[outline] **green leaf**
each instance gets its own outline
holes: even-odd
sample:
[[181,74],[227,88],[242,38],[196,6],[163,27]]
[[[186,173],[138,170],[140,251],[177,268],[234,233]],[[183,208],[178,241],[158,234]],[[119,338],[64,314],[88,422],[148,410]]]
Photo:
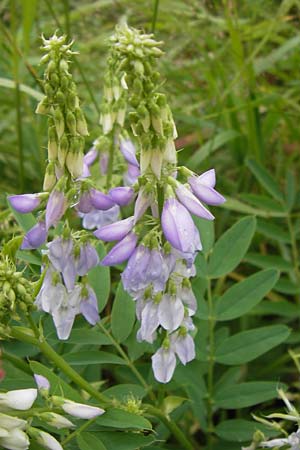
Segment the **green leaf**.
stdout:
[[297,186],[296,182],[295,175],[292,171],[288,170],[287,169],[286,176],[286,201],[289,212],[293,207],[295,203],[296,197],[296,186]]
[[212,153],[224,145],[228,142],[234,140],[241,134],[234,130],[226,130],[221,132],[217,135],[215,135],[203,145],[200,149],[196,150],[186,163],[187,167],[196,167],[205,159]]
[[84,365],[105,364],[119,364],[123,365],[126,364],[123,359],[116,355],[107,352],[99,351],[83,351],[81,352],[76,352],[68,353],[64,354],[64,358],[66,362],[67,362],[71,365]]
[[135,322],[135,304],[133,300],[129,294],[124,290],[122,282],[120,282],[118,286],[112,309],[111,318],[111,323],[112,333],[118,342],[122,342],[128,337],[132,330]]
[[286,294],[292,294],[292,295],[300,293],[300,285],[293,282],[286,277],[280,277],[280,278],[273,289],[277,291]]
[[169,414],[176,409],[184,402],[188,399],[182,397],[176,396],[168,396],[166,397],[165,397],[162,404],[162,408],[166,415],[167,414],[168,415]]
[[194,216],[194,221],[199,232],[203,249],[203,251],[206,255],[212,249],[214,242],[215,237],[214,228],[214,222],[199,218],[199,217]]
[[37,223],[35,218],[32,213],[22,214],[18,212],[11,206],[9,202],[8,201],[9,207],[11,209],[12,213],[15,218],[17,222],[24,232],[26,232],[28,231]]
[[[107,450],[134,450],[146,447],[154,442],[155,438],[151,434],[145,437],[142,433],[132,432],[119,432],[115,430],[110,432],[103,431],[95,433],[88,433],[92,436],[101,436],[101,440],[104,444]],[[85,432],[80,435],[85,436]],[[93,446],[89,448],[92,450]]]
[[257,58],[254,62],[254,68],[256,75],[258,75],[271,69],[272,69],[275,64],[286,59],[288,53],[299,48],[300,40],[300,36],[298,35],[284,41],[284,44],[279,47],[277,47],[268,54],[270,55],[264,55],[263,57]]
[[249,159],[246,163],[248,167],[264,189],[274,198],[279,201],[283,201],[283,196],[279,186],[270,174],[262,165],[257,162],[253,160]]
[[278,382],[253,381],[249,382],[245,382],[219,390],[216,395],[214,400],[217,407],[227,409],[239,409],[255,405],[272,399],[277,397],[277,389],[280,387]]
[[[226,210],[230,210],[252,215],[268,218],[273,217],[285,217],[286,215],[281,206],[274,210],[268,210],[267,206],[262,201],[260,205],[254,207],[242,202],[239,200],[226,196],[226,202],[218,206]],[[273,202],[272,199],[269,200]],[[266,207],[266,209],[262,208]]]
[[242,419],[232,419],[223,421],[217,425],[215,429],[215,433],[222,439],[229,441],[237,442],[251,441],[254,433],[256,430],[260,430],[262,432],[268,437],[274,437],[278,435],[278,431],[270,429],[270,427],[264,425],[253,421],[249,421]]
[[215,311],[217,320],[223,321],[224,320],[232,320],[246,313],[259,303],[263,298],[273,287],[278,280],[279,274],[276,270],[268,269],[257,273],[234,285],[225,292],[217,301]]
[[272,217],[286,217],[286,212],[282,204],[271,198],[267,196],[247,193],[243,193],[239,196],[247,202],[248,202],[256,207],[261,209],[265,211],[265,218]]
[[97,450],[107,450],[107,447],[103,444],[98,435],[89,433],[87,432],[83,432],[77,436],[77,442],[80,449],[81,450],[92,450],[90,449]]
[[241,261],[248,249],[255,231],[256,223],[256,218],[249,216],[251,217],[246,217],[240,220],[222,235],[216,243],[209,260],[208,273],[211,278],[216,278],[224,275],[232,271]]
[[[65,343],[66,344],[94,345],[98,346],[105,345],[111,345],[111,340],[105,335],[99,331],[93,329],[83,328],[78,329],[73,329],[68,339]],[[56,335],[56,331],[47,336],[48,341],[53,341],[57,342]]]
[[27,53],[30,45],[30,34],[35,17],[37,9],[37,0],[22,0],[21,5],[22,3],[23,15],[23,38],[25,53]]
[[141,399],[146,395],[146,391],[145,390],[142,386],[135,384],[120,384],[109,388],[104,391],[103,390],[103,394],[109,397],[109,398],[116,399],[122,402],[126,401],[128,398],[132,397],[136,398]]
[[47,378],[50,383],[50,394],[55,395],[63,396],[68,399],[79,402],[83,402],[81,397],[76,390],[75,390],[59,376],[55,374],[49,369],[40,363],[35,361],[31,361],[30,366],[33,372],[33,373],[37,374],[42,375]]
[[283,342],[288,338],[290,331],[288,327],[284,325],[271,325],[241,332],[227,338],[217,347],[215,356],[217,362],[228,365],[238,365],[246,363],[262,355]]
[[114,427],[118,429],[144,429],[151,430],[152,426],[150,422],[142,416],[131,413],[122,409],[114,408],[106,411],[106,413],[101,416],[97,418],[97,424],[104,426],[110,427]]
[[36,251],[35,253],[23,250],[18,250],[16,253],[16,257],[21,260],[33,265],[41,266],[42,262],[42,259],[40,254]]
[[277,225],[268,221],[266,221],[262,219],[258,219],[257,226],[257,231],[262,234],[268,238],[281,242],[286,243],[290,243],[290,237],[289,233]]
[[[24,84],[20,83],[19,86],[20,91],[25,93],[32,97],[36,100],[41,101],[45,96],[41,93]],[[6,78],[0,77],[0,87],[2,87],[12,89],[16,89],[16,82],[13,80]]]
[[[90,284],[94,290],[97,296],[98,301],[99,311],[100,313],[104,308],[108,300],[110,292],[110,271],[109,267],[105,266],[98,265],[90,270],[88,274],[88,280]],[[106,253],[103,245],[100,241],[96,247],[100,260],[104,257]]]
[[263,301],[256,307],[252,310],[253,315],[257,315],[261,316],[268,315],[266,316],[274,315],[278,315],[284,317],[293,319],[299,314],[299,310],[297,305],[286,300],[276,301],[272,301],[266,300],[268,301]]
[[264,269],[276,269],[284,272],[288,272],[293,270],[293,265],[291,262],[287,261],[280,256],[274,255],[262,255],[259,253],[250,252],[244,257],[244,261],[245,261],[257,267]]

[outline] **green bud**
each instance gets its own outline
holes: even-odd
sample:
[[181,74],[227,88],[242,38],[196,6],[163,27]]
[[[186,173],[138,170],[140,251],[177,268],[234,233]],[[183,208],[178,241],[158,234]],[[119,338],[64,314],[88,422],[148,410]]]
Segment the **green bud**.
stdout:
[[45,96],[38,104],[36,108],[35,113],[45,115],[49,113],[50,109],[47,97]]
[[144,68],[143,63],[139,60],[135,60],[133,64],[134,64],[134,69],[137,73],[139,76],[143,76],[144,72]]
[[56,130],[59,139],[60,139],[64,133],[65,128],[65,124],[64,117],[60,109],[58,108],[56,109],[55,109],[53,117],[54,119]]
[[65,96],[61,90],[59,90],[56,92],[55,99],[56,103],[57,103],[62,106],[63,104],[64,106],[65,100]]
[[3,288],[2,289],[5,294],[7,294],[11,288],[11,284],[7,281],[6,280],[3,284]]
[[56,87],[59,85],[59,78],[57,74],[55,73],[53,73],[49,76],[50,80],[51,86],[55,88]]
[[76,93],[76,92],[71,91],[73,92],[69,92],[67,98],[67,104],[68,108],[72,111],[74,111],[78,103],[78,99]]
[[139,97],[142,94],[143,90],[143,85],[140,79],[136,78],[135,78],[133,82],[133,90],[134,94],[138,95]]
[[64,73],[68,74],[68,64],[66,60],[65,59],[61,59],[60,63],[59,64],[59,69],[62,74],[64,74]]
[[76,122],[75,115],[70,111],[68,111],[67,114],[66,121],[70,134],[76,136],[77,132],[76,127]]
[[43,186],[43,190],[46,191],[51,191],[54,186],[56,182],[55,167],[53,162],[51,162],[47,165],[46,169]]
[[75,112],[76,122],[77,131],[81,136],[85,136],[89,135],[86,122],[85,117],[81,109],[80,108],[76,108]]
[[62,168],[64,165],[68,150],[69,146],[68,138],[67,138],[66,134],[64,134],[61,139],[58,148],[58,158],[59,164],[60,164]]
[[7,295],[9,300],[12,302],[13,305],[16,299],[16,295],[13,289],[10,289]]
[[57,147],[56,134],[55,127],[50,127],[48,130],[48,157],[49,161],[54,161],[57,159],[58,145]]
[[74,151],[70,150],[67,155],[66,160],[66,165],[72,177],[76,179],[82,175],[83,167],[83,152],[81,151]]

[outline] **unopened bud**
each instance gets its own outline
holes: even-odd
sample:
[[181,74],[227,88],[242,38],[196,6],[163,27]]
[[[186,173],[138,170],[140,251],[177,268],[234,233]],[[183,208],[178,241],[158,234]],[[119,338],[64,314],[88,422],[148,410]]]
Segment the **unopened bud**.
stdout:
[[66,121],[70,134],[74,135],[74,137],[77,133],[76,126],[76,122],[75,115],[70,111],[68,111],[67,114]]
[[63,136],[65,128],[65,123],[63,115],[60,109],[58,108],[57,108],[54,113],[54,120],[57,134],[59,139]]
[[75,113],[76,121],[76,125],[77,131],[80,135],[84,136],[88,136],[89,135],[86,122],[85,117],[81,109],[80,108],[76,108]]

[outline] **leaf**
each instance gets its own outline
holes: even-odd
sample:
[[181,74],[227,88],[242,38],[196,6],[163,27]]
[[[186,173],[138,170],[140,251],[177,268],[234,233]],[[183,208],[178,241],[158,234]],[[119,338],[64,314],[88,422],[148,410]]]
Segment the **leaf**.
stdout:
[[264,189],[274,198],[279,201],[283,201],[283,196],[279,186],[270,174],[262,165],[257,162],[253,160],[249,159],[246,163],[247,167],[248,167]]
[[150,422],[142,416],[131,413],[122,409],[113,408],[106,411],[106,413],[101,416],[97,418],[97,424],[104,426],[110,427],[114,427],[118,429],[144,429],[151,430],[152,426]]
[[41,256],[38,252],[34,252],[37,254],[35,254],[32,252],[27,251],[23,250],[18,250],[16,254],[16,257],[21,260],[33,265],[41,266],[42,262]]
[[249,421],[242,419],[232,419],[223,421],[217,425],[215,429],[215,433],[222,439],[235,442],[238,441],[238,442],[251,441],[254,433],[256,430],[260,430],[262,432],[268,437],[274,437],[278,435],[278,431],[273,430],[269,427],[254,421]]
[[107,450],[107,447],[103,444],[98,435],[99,433],[96,435],[95,433],[93,434],[87,432],[83,432],[77,436],[77,442],[80,449],[81,450],[92,450],[90,449],[97,450]]
[[225,292],[217,301],[215,311],[217,320],[223,321],[224,320],[232,320],[246,313],[259,303],[263,298],[273,287],[278,280],[279,274],[276,270],[268,269],[257,273],[234,285]]
[[[66,345],[69,344],[92,345],[100,346],[103,345],[111,345],[111,340],[106,336],[102,333],[94,329],[82,328],[78,329],[73,329],[68,339],[65,343]],[[53,341],[57,342],[56,335],[56,331],[47,336],[48,341]]]
[[217,135],[215,135],[208,141],[190,157],[186,163],[187,167],[195,167],[197,166],[212,153],[221,147],[228,142],[240,136],[240,133],[234,130],[226,130],[221,132]]
[[76,352],[68,353],[64,354],[64,358],[66,362],[67,362],[71,365],[84,365],[105,364],[119,364],[123,365],[126,364],[123,359],[116,355],[107,352],[99,351],[83,351],[81,352]]
[[241,261],[248,249],[255,231],[256,223],[256,218],[249,216],[240,220],[222,235],[216,243],[209,260],[208,271],[208,275],[212,278],[216,278],[224,275],[232,271]]
[[264,55],[263,57],[257,58],[254,62],[254,68],[256,75],[258,75],[271,69],[272,69],[275,64],[286,59],[286,54],[294,50],[299,48],[300,40],[300,36],[298,35],[284,41],[284,44],[277,48],[276,48],[269,53],[269,55]]
[[124,290],[122,282],[119,282],[115,298],[113,304],[111,316],[111,323],[112,333],[118,342],[122,342],[128,337],[132,330],[135,322],[135,304],[133,300],[129,294]]
[[[143,434],[135,432],[136,433],[128,432],[119,432],[115,430],[110,432],[103,431],[95,433],[88,433],[94,436],[101,436],[101,440],[104,444],[107,450],[135,450],[149,445],[154,442],[155,438],[151,435],[145,436]],[[80,434],[81,436],[85,435],[85,432]],[[94,448],[91,446],[90,450]]]
[[30,34],[35,17],[37,9],[37,0],[22,0],[21,5],[22,3],[23,15],[23,37],[25,53],[27,53],[29,48],[30,42]]
[[229,210],[240,212],[245,214],[249,214],[253,215],[267,218],[272,217],[285,217],[286,215],[282,208],[277,209],[273,210],[263,209],[266,205],[264,204],[254,207],[242,202],[239,200],[231,198],[226,195],[226,202],[218,206],[224,209]]
[[141,399],[146,395],[146,391],[145,390],[142,386],[135,384],[120,384],[109,388],[104,391],[103,390],[103,394],[109,397],[109,398],[116,399],[122,402],[126,401],[127,399],[132,397]]
[[262,355],[283,342],[288,338],[290,331],[288,327],[284,325],[271,325],[241,332],[227,338],[217,347],[215,356],[218,363],[229,365],[235,365],[244,364]]
[[22,214],[18,212],[11,206],[9,202],[8,201],[9,207],[13,215],[17,222],[24,232],[28,231],[37,223],[35,218],[33,214],[29,213],[25,214]]
[[257,231],[259,232],[268,238],[281,242],[286,243],[290,243],[290,237],[289,233],[277,225],[273,223],[266,221],[262,219],[258,219],[257,226]]
[[298,284],[296,284],[287,278],[285,277],[280,277],[274,288],[276,291],[287,294],[296,294],[300,293],[300,285]]
[[[239,195],[242,199],[258,208],[263,209],[266,213],[265,217],[286,217],[286,212],[281,204],[275,200],[267,196],[247,193],[243,193]],[[222,206],[224,205],[219,205]]]
[[272,399],[277,397],[277,389],[280,387],[278,382],[253,381],[249,382],[245,382],[221,389],[217,393],[214,399],[217,407],[227,409],[239,409],[255,405]]
[[247,253],[243,260],[255,266],[260,268],[267,269],[271,268],[286,272],[293,270],[293,265],[291,262],[287,261],[280,256],[274,255],[261,255],[260,253],[256,253]]
[[209,221],[195,216],[193,218],[197,228],[200,234],[201,243],[202,243],[203,251],[206,255],[212,249],[214,242],[215,236],[214,229],[214,225],[213,221]]
[[162,408],[166,415],[170,414],[173,411],[178,408],[181,404],[187,400],[187,399],[182,397],[176,396],[168,396],[166,397],[165,397],[162,404]]
[[[110,271],[109,267],[105,266],[98,265],[90,270],[88,273],[88,280],[90,284],[94,290],[97,296],[98,301],[99,311],[100,313],[104,308],[108,300],[110,292]],[[103,245],[100,241],[96,247],[100,260],[104,257],[106,253]]]
[[[41,101],[45,96],[41,93],[24,84],[20,83],[19,86],[20,91],[25,93],[29,95],[35,99],[39,101]],[[15,81],[7,78],[0,77],[0,87],[2,87],[12,89],[16,89],[16,85]]]
[[278,315],[284,317],[293,319],[299,314],[299,310],[297,305],[286,300],[282,300],[280,301],[263,301],[252,311],[254,315],[264,316],[265,315],[269,316],[272,315]]
[[55,395],[63,396],[68,399],[79,402],[82,402],[82,398],[68,383],[63,380],[59,376],[55,374],[49,369],[40,363],[35,361],[31,361],[30,366],[33,372],[33,373],[37,374],[42,375],[47,378],[50,383],[50,394]]

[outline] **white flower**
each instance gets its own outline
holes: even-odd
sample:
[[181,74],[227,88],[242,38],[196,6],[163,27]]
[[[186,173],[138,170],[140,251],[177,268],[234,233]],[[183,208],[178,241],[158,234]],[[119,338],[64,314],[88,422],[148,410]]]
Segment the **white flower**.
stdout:
[[35,400],[37,396],[37,389],[33,389],[28,389],[13,390],[3,394],[0,394],[0,408],[5,407],[18,410],[25,410],[30,409]]
[[9,430],[7,436],[3,437],[0,437],[0,446],[5,449],[12,450],[26,450],[29,448],[29,444],[30,444],[28,436],[23,431],[18,428],[14,428],[16,429]]
[[47,449],[52,450],[63,450],[62,446],[60,444],[53,436],[46,432],[39,430],[38,431],[37,438],[37,442]]
[[90,419],[98,416],[103,414],[105,412],[103,409],[96,407],[79,403],[74,402],[70,400],[65,400],[64,404],[62,405],[62,409],[67,413],[75,417],[77,417],[83,419]]

